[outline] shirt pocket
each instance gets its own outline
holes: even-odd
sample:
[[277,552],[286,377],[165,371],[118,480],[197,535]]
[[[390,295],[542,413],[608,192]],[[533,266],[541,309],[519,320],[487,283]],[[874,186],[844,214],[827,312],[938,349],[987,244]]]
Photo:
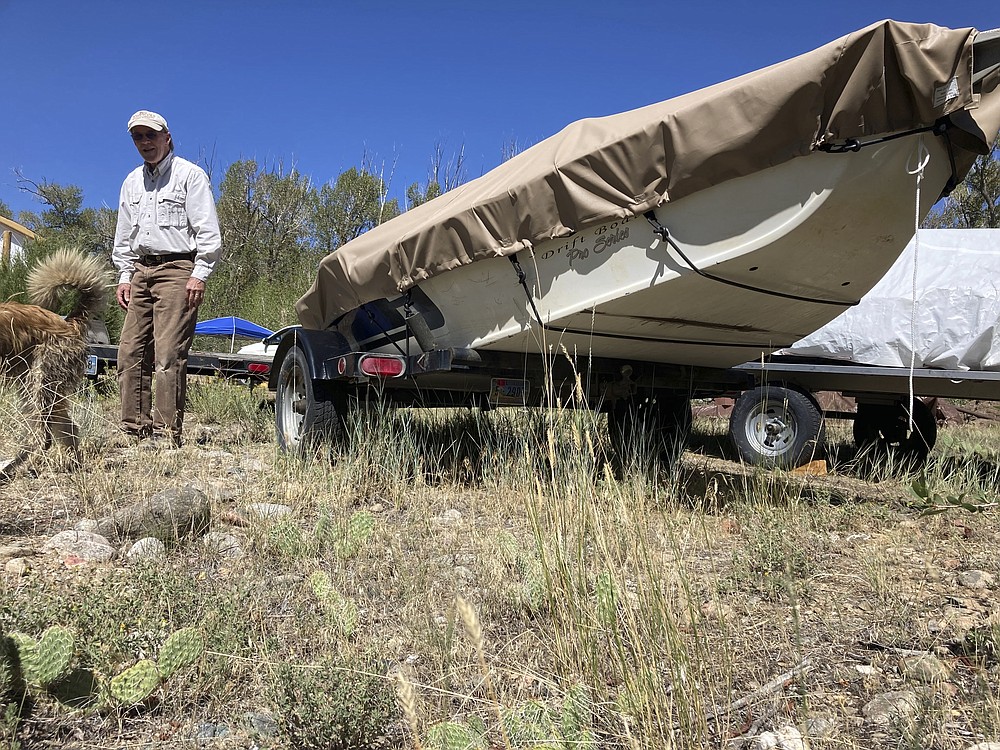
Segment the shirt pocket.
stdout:
[[137,229],[140,223],[141,209],[142,209],[141,200],[141,195],[136,195],[128,197],[128,210],[132,228]]
[[162,227],[173,227],[182,228],[187,226],[187,219],[185,205],[185,195],[181,193],[168,193],[159,195],[156,208],[157,216],[157,224]]

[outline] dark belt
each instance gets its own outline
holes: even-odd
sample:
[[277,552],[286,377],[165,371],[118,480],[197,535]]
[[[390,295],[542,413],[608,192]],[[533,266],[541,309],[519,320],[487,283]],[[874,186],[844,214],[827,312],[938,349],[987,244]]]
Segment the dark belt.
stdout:
[[155,265],[167,262],[182,260],[188,260],[193,261],[196,257],[196,252],[189,252],[187,253],[153,254],[149,254],[140,256],[139,261],[144,265]]

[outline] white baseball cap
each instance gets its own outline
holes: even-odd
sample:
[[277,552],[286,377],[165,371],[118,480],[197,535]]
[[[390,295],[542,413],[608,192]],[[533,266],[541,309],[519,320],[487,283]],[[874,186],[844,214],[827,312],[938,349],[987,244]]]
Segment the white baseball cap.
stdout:
[[140,126],[145,126],[157,131],[167,131],[169,130],[165,119],[159,114],[151,111],[141,110],[133,114],[129,120],[127,128],[130,132],[133,127]]

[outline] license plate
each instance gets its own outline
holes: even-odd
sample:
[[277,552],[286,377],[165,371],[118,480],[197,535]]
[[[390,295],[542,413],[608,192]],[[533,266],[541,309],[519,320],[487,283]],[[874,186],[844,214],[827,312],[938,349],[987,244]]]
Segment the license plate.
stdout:
[[88,376],[96,376],[98,369],[98,358],[94,355],[87,355],[85,374]]
[[490,397],[490,401],[494,403],[519,404],[525,404],[529,393],[529,381],[520,379],[493,378],[491,382]]

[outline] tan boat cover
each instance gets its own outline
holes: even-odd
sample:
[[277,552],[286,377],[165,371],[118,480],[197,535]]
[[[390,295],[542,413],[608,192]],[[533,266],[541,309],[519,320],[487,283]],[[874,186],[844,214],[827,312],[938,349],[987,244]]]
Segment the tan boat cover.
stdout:
[[635,216],[708,187],[812,153],[823,144],[870,138],[932,125],[945,115],[961,130],[953,130],[959,180],[964,176],[978,154],[986,153],[1000,125],[1000,74],[994,73],[982,83],[982,103],[977,107],[972,84],[972,43],[977,31],[883,21],[792,59],[674,99],[615,115],[578,121],[474,180],[376,227],[323,258],[313,286],[296,304],[300,322],[307,328],[325,329],[342,314],[368,301],[396,296],[422,280],[481,259],[510,255],[550,239],[567,236],[601,222]]

